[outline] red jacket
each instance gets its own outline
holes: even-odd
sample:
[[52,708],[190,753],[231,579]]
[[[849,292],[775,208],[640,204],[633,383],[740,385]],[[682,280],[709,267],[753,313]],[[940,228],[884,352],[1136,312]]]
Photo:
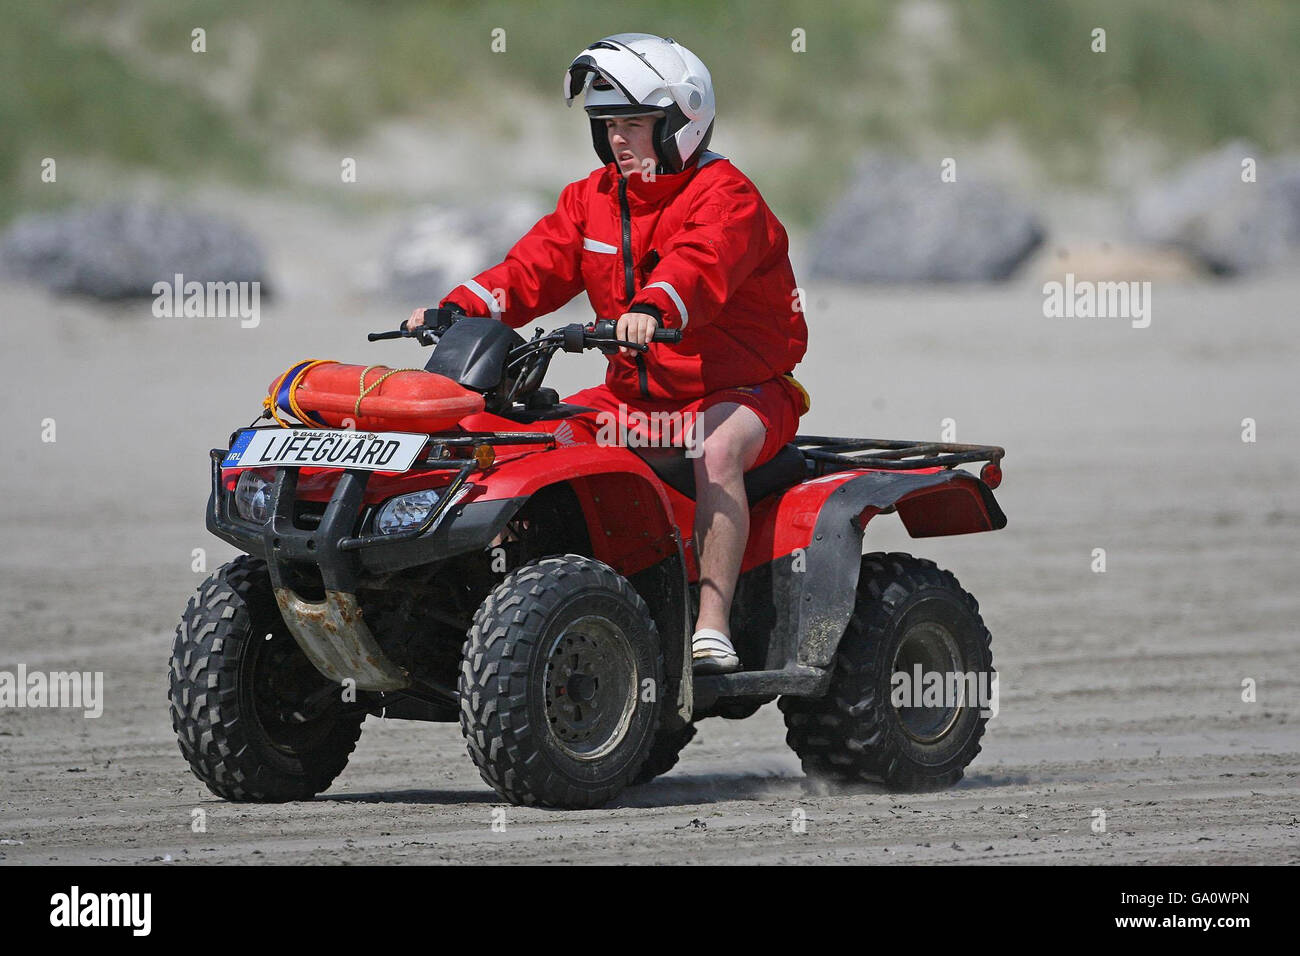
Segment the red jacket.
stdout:
[[787,234],[749,179],[724,158],[707,152],[699,164],[676,174],[623,178],[613,163],[564,188],[555,211],[538,222],[509,252],[505,261],[451,291],[441,304],[454,303],[472,315],[495,316],[515,328],[558,309],[585,288],[596,317],[617,319],[625,311],[644,311],[659,316],[661,327],[684,329],[679,345],[652,344],[645,355],[610,355],[606,382],[619,398],[694,399],[724,388],[757,384],[794,369],[806,350],[807,332],[789,259]]

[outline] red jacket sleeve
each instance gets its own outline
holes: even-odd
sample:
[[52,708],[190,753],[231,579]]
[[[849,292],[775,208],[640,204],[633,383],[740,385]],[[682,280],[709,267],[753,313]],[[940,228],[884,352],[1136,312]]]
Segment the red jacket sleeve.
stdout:
[[562,307],[583,289],[581,270],[582,228],[585,218],[583,180],[566,186],[560,195],[556,210],[540,220],[515,244],[502,262],[452,290],[439,304],[455,303],[471,315],[495,317],[515,328]]
[[771,247],[766,208],[754,185],[746,181],[725,181],[708,191],[686,217],[685,224],[633,300],[634,305],[653,305],[663,314],[662,326],[669,328],[699,327],[714,321],[729,298],[765,258]]

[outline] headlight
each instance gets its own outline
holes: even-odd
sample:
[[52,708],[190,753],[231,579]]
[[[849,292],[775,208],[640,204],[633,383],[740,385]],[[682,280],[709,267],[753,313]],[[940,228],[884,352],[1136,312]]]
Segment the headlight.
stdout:
[[236,484],[235,493],[235,506],[239,515],[246,520],[259,524],[264,524],[270,519],[271,497],[275,471],[267,469],[249,469],[241,473]]
[[383,504],[376,515],[375,526],[377,531],[386,534],[402,531],[418,526],[427,519],[441,498],[441,490],[429,489],[394,497]]
[[[425,521],[437,506],[446,491],[446,488],[428,489],[394,497],[385,502],[376,513],[373,526],[379,533],[390,534],[417,527]],[[454,505],[470,491],[471,485],[467,483],[455,493],[447,508]]]

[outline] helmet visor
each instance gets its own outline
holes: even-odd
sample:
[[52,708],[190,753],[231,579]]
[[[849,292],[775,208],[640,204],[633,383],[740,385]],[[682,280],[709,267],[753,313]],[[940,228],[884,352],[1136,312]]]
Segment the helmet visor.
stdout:
[[624,99],[624,105],[637,106],[653,110],[666,107],[672,101],[667,92],[667,80],[644,59],[629,48],[607,40],[601,40],[591,46],[575,59],[566,74],[564,89],[566,103],[570,104],[590,81],[590,77],[594,72],[607,79]]

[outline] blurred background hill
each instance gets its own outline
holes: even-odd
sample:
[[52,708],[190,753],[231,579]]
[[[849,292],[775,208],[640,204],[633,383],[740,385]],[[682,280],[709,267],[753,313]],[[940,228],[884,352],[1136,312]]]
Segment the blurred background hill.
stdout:
[[[525,2],[258,0],[0,1],[0,55],[6,80],[0,87],[0,217],[139,187],[142,179],[165,191],[211,181],[331,202],[384,206],[488,190],[500,176],[546,197],[593,165],[582,115],[560,101],[561,71],[585,43],[612,32],[647,31],[674,36],[699,53],[712,70],[721,114],[713,143],[758,181],[769,201],[794,226],[809,225],[846,181],[858,152],[868,146],[928,156],[969,155],[1028,189],[1050,186],[1103,190],[1164,170],[1227,139],[1246,139],[1272,153],[1296,148],[1300,131],[1300,3],[1283,0],[1031,0],[820,0],[816,2],[657,0],[653,3]],[[58,158],[61,190],[43,189],[38,167],[46,155]],[[338,190],[341,156],[358,158],[358,189]],[[1106,29],[1106,53],[1091,51],[1091,30]],[[191,52],[193,29],[206,30],[206,53]]]

